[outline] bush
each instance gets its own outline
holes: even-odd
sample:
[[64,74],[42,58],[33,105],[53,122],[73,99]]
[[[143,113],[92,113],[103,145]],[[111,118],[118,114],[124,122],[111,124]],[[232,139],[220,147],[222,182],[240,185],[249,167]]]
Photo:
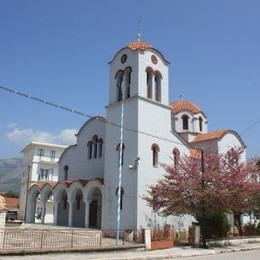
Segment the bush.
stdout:
[[244,235],[247,236],[255,236],[257,233],[257,229],[255,228],[257,228],[255,224],[248,223],[243,226]]
[[[205,220],[206,230],[206,237],[207,239],[218,238],[223,238],[227,237],[228,233],[230,229],[230,225],[228,222],[227,218],[226,213],[222,212],[214,212],[206,214]],[[198,216],[197,219],[200,224],[201,227],[203,219],[202,216]]]

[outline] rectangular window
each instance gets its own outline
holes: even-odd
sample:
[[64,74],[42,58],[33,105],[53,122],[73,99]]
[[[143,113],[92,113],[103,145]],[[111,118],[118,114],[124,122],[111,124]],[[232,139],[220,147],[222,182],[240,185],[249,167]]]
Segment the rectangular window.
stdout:
[[52,169],[43,169],[41,168],[40,170],[40,174],[38,176],[38,181],[53,181],[53,174],[54,170]]
[[44,149],[40,148],[38,150],[38,155],[40,156],[44,156]]
[[53,159],[55,158],[55,152],[56,151],[52,150],[50,152],[50,158]]

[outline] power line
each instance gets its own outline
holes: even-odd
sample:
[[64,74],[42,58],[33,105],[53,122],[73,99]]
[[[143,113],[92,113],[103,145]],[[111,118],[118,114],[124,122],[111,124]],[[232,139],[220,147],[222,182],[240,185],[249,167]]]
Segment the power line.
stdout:
[[19,95],[23,97],[31,99],[35,101],[43,103],[47,105],[67,111],[73,113],[84,116],[84,117],[93,118],[95,118],[85,113],[83,113],[79,111],[72,109],[50,102],[46,100],[41,99],[30,95],[28,94],[23,93],[16,90],[11,89],[0,85],[0,87],[1,89],[12,93],[15,94]]
[[245,134],[259,123],[260,123],[260,119],[259,119],[255,122],[245,130],[241,133],[241,136]]
[[[104,123],[106,123],[112,126],[119,128],[121,127],[120,125],[113,122],[109,121],[103,117],[96,116],[92,116],[86,113],[81,112],[61,105],[56,104],[52,102],[27,94],[0,85],[0,89],[4,90],[13,94],[19,95],[23,97],[31,99],[37,102],[39,102],[53,107],[56,108],[82,116],[86,117],[90,119],[94,119]],[[186,146],[182,143],[181,143],[156,135],[155,135],[145,132],[139,130],[133,129],[123,126],[123,129],[132,132],[141,134],[167,142],[170,142],[179,145]],[[260,119],[259,119],[242,132],[240,135],[241,136],[245,134],[259,123],[260,123]],[[228,146],[234,141],[231,141],[227,146]]]
[[[0,85],[0,89],[4,90],[13,94],[19,95],[26,98],[31,99],[37,102],[38,102],[60,109],[89,118],[89,119],[93,119],[106,123],[115,127],[119,128],[121,127],[120,125],[113,122],[107,120],[98,116],[92,116],[86,113],[81,112],[64,106],[59,105],[49,101],[37,97],[31,96],[33,95],[23,93]],[[123,129],[127,131],[141,134],[161,140],[168,142],[174,143],[176,144],[186,146],[182,143],[176,142],[172,140],[145,132],[123,126]]]

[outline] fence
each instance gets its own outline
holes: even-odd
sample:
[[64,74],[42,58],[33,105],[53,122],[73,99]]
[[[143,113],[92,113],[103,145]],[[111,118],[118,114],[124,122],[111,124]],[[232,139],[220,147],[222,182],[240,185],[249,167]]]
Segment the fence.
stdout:
[[170,225],[166,225],[164,228],[156,227],[151,230],[151,239],[152,241],[167,240],[174,240],[174,231],[171,227]]
[[135,247],[144,246],[143,241],[142,232],[132,231],[120,231],[119,241],[115,239],[116,235],[116,230],[96,230],[72,229],[63,230],[59,229],[27,229],[7,228],[0,230],[0,248],[2,252],[6,251],[10,252],[21,251],[25,252],[36,251],[53,251],[86,250],[90,249],[92,250],[107,247]]

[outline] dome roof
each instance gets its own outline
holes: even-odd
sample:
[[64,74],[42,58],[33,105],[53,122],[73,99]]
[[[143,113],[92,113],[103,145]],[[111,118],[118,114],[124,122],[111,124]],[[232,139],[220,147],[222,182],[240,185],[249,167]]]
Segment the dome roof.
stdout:
[[199,106],[189,101],[183,100],[179,100],[174,102],[171,104],[171,109],[172,113],[176,114],[183,110],[186,110],[191,111],[191,112],[196,114],[197,113],[202,112],[202,111]]
[[143,51],[149,48],[153,48],[151,47],[153,46],[148,43],[138,40],[134,42],[128,44],[127,47],[134,51],[137,50],[141,50]]
[[136,50],[140,50],[143,51],[149,48],[153,48],[151,47],[153,46],[148,43],[141,41],[141,35],[142,34],[138,33],[137,38],[137,40],[133,42],[128,44],[127,47],[134,51]]

